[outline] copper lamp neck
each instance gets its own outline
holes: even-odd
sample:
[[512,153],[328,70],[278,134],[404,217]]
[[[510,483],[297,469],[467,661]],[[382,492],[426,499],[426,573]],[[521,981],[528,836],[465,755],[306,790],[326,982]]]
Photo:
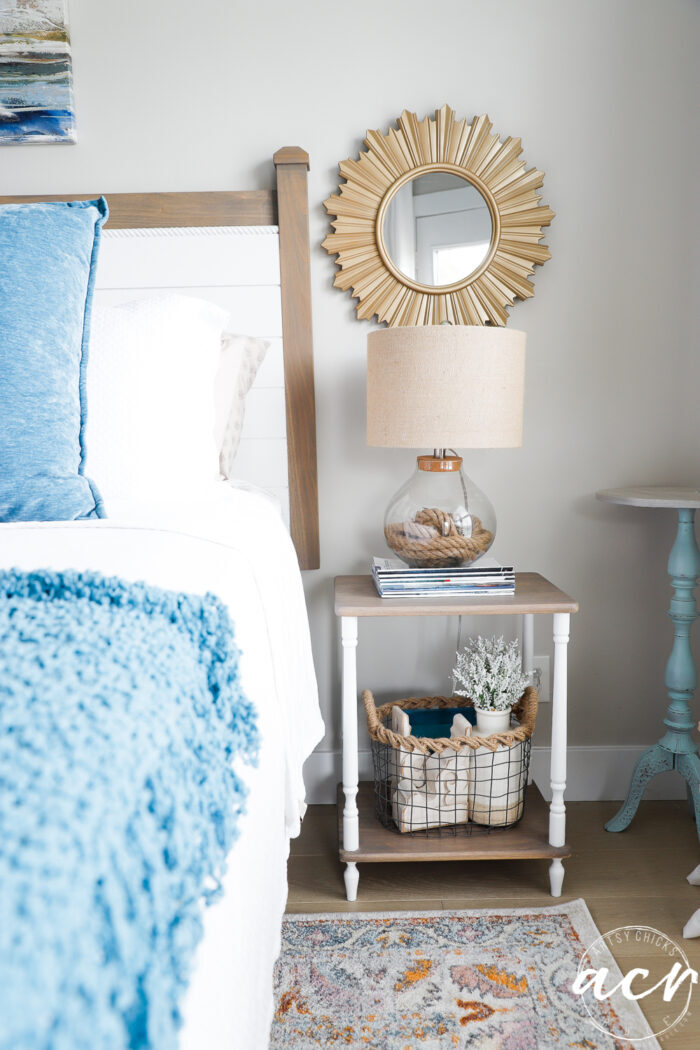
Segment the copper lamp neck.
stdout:
[[462,458],[455,455],[445,455],[445,449],[435,449],[433,455],[422,455],[417,457],[417,465],[419,470],[435,472],[455,472],[460,470],[462,465]]

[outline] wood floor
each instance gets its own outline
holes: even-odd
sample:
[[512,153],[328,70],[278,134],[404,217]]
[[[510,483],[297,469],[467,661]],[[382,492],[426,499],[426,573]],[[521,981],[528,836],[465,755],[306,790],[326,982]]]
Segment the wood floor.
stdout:
[[[621,835],[605,832],[604,823],[619,809],[619,803],[567,803],[567,839],[574,853],[566,862],[562,902],[583,896],[601,933],[630,924],[652,926],[680,944],[693,967],[700,972],[700,939],[682,940],[682,926],[700,905],[700,887],[689,886],[685,878],[700,862],[700,844],[685,802],[643,802],[632,826]],[[336,807],[312,805],[307,812],[301,836],[293,841],[289,866],[288,912],[466,909],[484,907],[527,907],[554,903],[548,892],[547,861],[499,861],[381,864],[361,864],[358,901],[350,905],[345,899],[341,865],[337,857]],[[662,1045],[673,1050],[700,1050],[700,986],[695,986],[685,1026],[662,1037]],[[625,967],[626,950],[615,951],[622,970],[645,965],[644,958],[631,948],[634,961]],[[640,1003],[651,1022],[664,1007],[662,1003]]]

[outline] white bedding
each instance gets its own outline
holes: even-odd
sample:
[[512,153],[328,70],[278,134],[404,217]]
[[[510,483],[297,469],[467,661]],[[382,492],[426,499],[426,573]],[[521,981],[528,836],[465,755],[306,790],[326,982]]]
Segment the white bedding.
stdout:
[[302,764],[323,734],[301,578],[290,536],[272,503],[260,495],[219,483],[196,507],[136,521],[110,519],[84,522],[0,524],[0,567],[94,570],[193,593],[215,592],[229,607],[242,656],[240,666],[242,686],[256,707],[263,741],[258,769],[240,768],[250,788],[247,814],[241,822],[239,838],[230,855],[223,897],[204,913],[205,932],[184,1006],[185,1021],[179,1050],[266,1050],[272,1011],[272,968],[279,949],[280,926],[286,898],[286,864],[289,837],[298,834],[304,803]]

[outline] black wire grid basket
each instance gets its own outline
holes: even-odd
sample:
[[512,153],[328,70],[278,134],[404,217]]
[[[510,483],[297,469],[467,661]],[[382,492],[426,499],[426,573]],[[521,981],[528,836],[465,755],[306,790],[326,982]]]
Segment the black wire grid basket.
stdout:
[[366,690],[363,694],[373,757],[376,817],[385,827],[402,833],[426,835],[469,835],[512,826],[522,818],[529,773],[532,734],[534,730],[538,700],[536,688],[528,687],[514,708],[510,727],[506,732],[487,736],[437,737],[404,736],[391,730],[391,709],[396,706],[408,712],[433,708],[464,708],[474,706],[462,697],[436,697],[408,698],[376,708],[372,692]]

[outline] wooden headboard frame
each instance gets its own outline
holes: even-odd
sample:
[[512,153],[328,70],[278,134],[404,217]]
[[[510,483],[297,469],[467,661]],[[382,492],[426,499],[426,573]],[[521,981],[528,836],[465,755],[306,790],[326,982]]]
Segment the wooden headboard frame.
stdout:
[[[299,147],[284,147],[274,154],[277,190],[107,194],[110,211],[108,226],[115,229],[175,227],[238,226],[279,226],[281,296],[291,533],[301,569],[316,569],[320,565],[315,409],[311,304],[307,174],[309,166],[309,155]],[[0,197],[0,204],[54,200],[94,199],[99,193],[91,194]]]

